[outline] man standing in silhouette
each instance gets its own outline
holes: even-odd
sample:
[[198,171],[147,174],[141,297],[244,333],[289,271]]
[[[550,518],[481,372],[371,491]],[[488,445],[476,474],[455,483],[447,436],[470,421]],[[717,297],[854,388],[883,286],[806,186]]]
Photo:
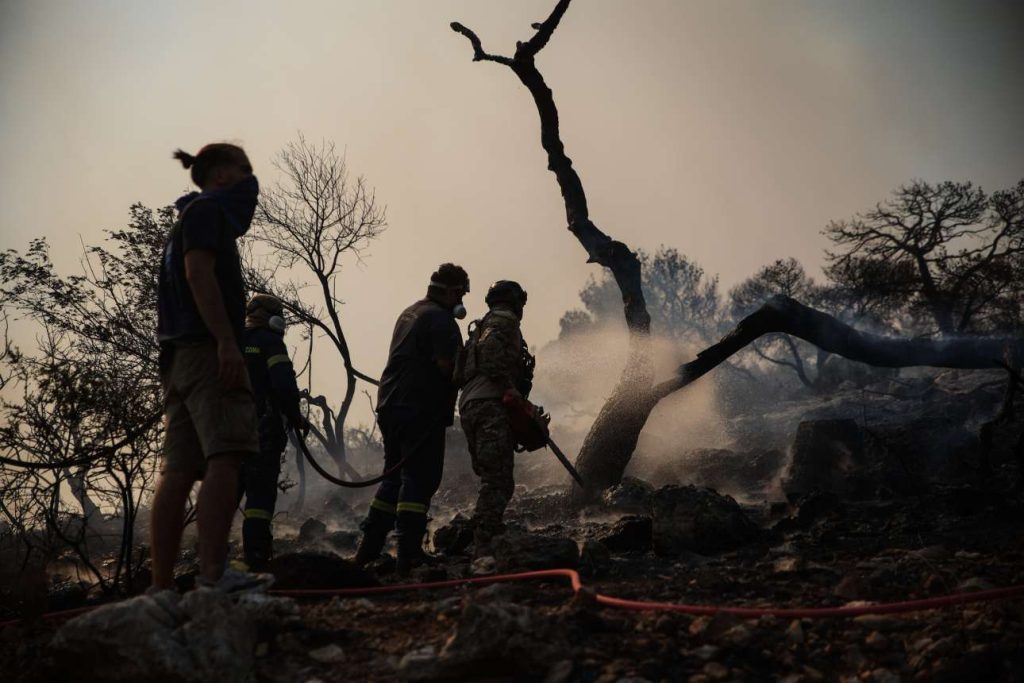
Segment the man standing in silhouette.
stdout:
[[218,143],[204,146],[195,157],[179,150],[175,155],[201,190],[178,199],[179,219],[170,232],[160,268],[158,290],[158,338],[160,345],[165,424],[162,469],[151,510],[152,590],[174,589],[173,569],[180,547],[186,501],[196,480],[201,480],[197,503],[199,547],[199,584],[232,591],[266,583],[268,578],[225,569],[228,536],[236,505],[240,464],[243,458],[259,452],[255,405],[241,345],[245,318],[245,291],[236,239],[248,230],[257,204],[258,184],[244,150],[234,144]]
[[465,270],[455,264],[444,263],[432,274],[426,296],[403,311],[395,325],[387,364],[380,380],[377,410],[385,451],[385,471],[392,471],[379,487],[361,526],[363,534],[355,559],[356,564],[364,565],[379,557],[391,529],[396,528],[398,537],[397,571],[404,575],[427,558],[422,548],[429,504],[440,483],[443,471],[446,428],[453,424],[457,391],[451,376],[463,340],[456,319],[466,316],[462,299],[469,290],[469,280]]

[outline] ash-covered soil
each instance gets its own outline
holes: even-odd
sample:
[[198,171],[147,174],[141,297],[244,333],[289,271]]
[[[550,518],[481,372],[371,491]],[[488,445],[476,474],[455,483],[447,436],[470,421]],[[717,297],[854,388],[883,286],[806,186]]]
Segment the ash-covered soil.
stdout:
[[[528,582],[410,592],[364,598],[299,600],[297,616],[260,622],[248,681],[450,680],[495,681],[685,681],[784,680],[789,681],[1024,680],[1024,598],[897,615],[834,619],[745,619],[631,611],[597,606],[583,594],[574,598],[565,580]],[[1024,497],[994,479],[984,483],[931,485],[917,495],[880,500],[842,500],[833,495],[811,494],[794,505],[776,504],[742,508],[755,531],[732,550],[702,553],[684,549],[687,543],[714,544],[716,539],[668,539],[658,517],[681,514],[678,500],[704,499],[696,489],[655,490],[630,480],[599,507],[579,514],[566,509],[563,493],[541,490],[517,496],[510,513],[510,540],[483,559],[459,550],[458,528],[436,537],[444,550],[437,565],[418,569],[410,581],[424,581],[576,563],[588,589],[618,597],[691,604],[758,606],[837,606],[865,601],[890,602],[1024,583]],[[333,523],[306,525],[302,538],[282,541],[282,572],[302,561],[307,585],[344,585],[360,579],[337,557],[350,555],[354,535]],[[35,622],[0,629],[0,667],[6,680],[56,680],[68,667],[50,644],[57,622]],[[387,558],[372,566],[369,579],[385,584],[398,582]],[[720,516],[707,521],[711,524],[736,525]],[[675,501],[668,513],[658,496]],[[94,680],[84,671],[78,680]]]
[[[527,583],[400,594],[387,598],[337,600],[304,607],[304,627],[274,642],[275,652],[309,676],[328,681],[463,676],[469,680],[660,681],[772,680],[1024,680],[1024,599],[891,616],[809,620],[712,618],[653,612],[642,613],[596,607],[582,599],[573,599],[565,582]],[[807,512],[781,522],[748,547],[715,556],[660,557],[645,551],[615,554],[595,568],[584,562],[585,586],[603,594],[633,599],[702,604],[758,606],[836,606],[859,601],[898,601],[1024,583],[1024,547],[1020,531],[1024,510],[1020,497],[984,496],[969,488],[951,487],[912,498],[880,502],[807,501]],[[506,648],[458,629],[470,606],[488,605],[497,613],[516,605],[528,608],[527,626],[521,630],[505,624],[506,644],[520,638],[527,642]],[[309,662],[309,651],[330,642],[341,646],[346,658],[335,666]],[[465,575],[471,569],[465,560],[419,571],[423,580]],[[583,525],[576,540],[606,534],[612,523]],[[438,667],[438,652],[480,649]],[[574,534],[574,525],[553,523],[542,530],[545,535]]]
[[[462,517],[472,509],[476,483],[458,438],[449,445],[445,480],[432,505],[432,544],[438,560],[403,581],[425,582],[554,567],[578,568],[587,590],[620,598],[704,605],[760,607],[826,607],[919,599],[1024,584],[1024,495],[1018,487],[1022,458],[1017,447],[1024,411],[1019,401],[1011,420],[994,429],[987,458],[979,434],[1001,405],[1003,385],[995,373],[946,372],[928,376],[890,379],[731,418],[732,448],[685,449],[649,438],[628,472],[667,485],[660,488],[630,476],[589,509],[571,510],[564,487],[542,484],[567,479],[550,458],[530,453],[517,462],[517,492],[508,512],[509,534],[483,553],[473,548]],[[289,681],[673,681],[1024,681],[1024,597],[894,615],[826,619],[738,618],[602,608],[561,579],[402,592],[368,597],[278,600],[255,604],[183,599],[163,612],[138,597],[115,622],[98,609],[74,639],[54,637],[61,620],[33,621],[0,628],[0,680],[146,680]],[[372,491],[311,490],[304,514],[275,520],[277,588],[336,588],[400,583],[389,555],[362,572],[344,560],[355,551],[359,524]],[[6,585],[0,591],[29,613],[74,607],[87,598],[80,588],[51,582],[48,602]],[[183,589],[195,572],[194,553],[186,552],[179,569]],[[154,650],[187,661],[179,671],[153,655]],[[127,634],[151,638],[141,650],[129,646]],[[27,584],[47,588],[45,572]]]

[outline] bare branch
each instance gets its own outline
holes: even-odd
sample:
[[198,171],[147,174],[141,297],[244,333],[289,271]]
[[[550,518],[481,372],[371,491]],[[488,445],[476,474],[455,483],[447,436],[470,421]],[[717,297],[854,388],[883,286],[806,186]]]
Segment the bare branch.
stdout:
[[508,66],[512,66],[512,60],[506,57],[492,55],[484,51],[479,37],[470,29],[458,22],[452,22],[450,26],[452,30],[465,36],[470,42],[474,51],[473,61],[490,61],[500,63]]

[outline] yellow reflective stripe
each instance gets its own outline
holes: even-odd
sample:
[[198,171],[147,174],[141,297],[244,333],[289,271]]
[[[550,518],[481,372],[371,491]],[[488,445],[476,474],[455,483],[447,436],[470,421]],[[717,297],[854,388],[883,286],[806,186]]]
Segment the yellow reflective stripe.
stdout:
[[268,358],[267,363],[268,368],[275,366],[277,364],[284,362],[290,362],[290,360],[286,354],[280,354]]
[[429,506],[424,504],[412,502],[399,502],[397,506],[397,512],[412,512],[426,515]]
[[375,498],[371,501],[370,507],[387,513],[394,514],[396,513],[396,507],[395,505],[379,499]]
[[244,517],[247,519],[261,519],[269,521],[272,520],[272,512],[262,509],[248,508],[244,510]]

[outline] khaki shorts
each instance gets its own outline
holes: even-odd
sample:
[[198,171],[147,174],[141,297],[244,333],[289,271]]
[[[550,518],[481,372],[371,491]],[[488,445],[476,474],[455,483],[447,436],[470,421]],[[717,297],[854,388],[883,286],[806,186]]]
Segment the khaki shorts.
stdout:
[[185,471],[202,476],[208,458],[225,453],[259,453],[256,410],[251,384],[246,372],[244,376],[244,387],[227,390],[218,380],[218,361],[216,345],[211,342],[199,342],[194,344],[176,346],[169,370],[162,377],[164,392],[164,418],[163,471]]

